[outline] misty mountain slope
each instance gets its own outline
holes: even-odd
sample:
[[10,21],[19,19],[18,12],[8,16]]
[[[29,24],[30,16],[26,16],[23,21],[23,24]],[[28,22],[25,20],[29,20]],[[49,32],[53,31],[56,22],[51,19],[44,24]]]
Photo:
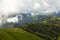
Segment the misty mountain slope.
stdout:
[[[10,23],[10,22],[13,22],[14,23],[18,22],[18,25],[21,25],[24,24],[28,22],[31,23],[32,21],[36,21],[38,18],[37,17],[35,18],[35,17],[33,17],[31,18],[31,14],[32,14],[32,17],[33,15],[38,13],[38,16],[40,14],[46,15],[46,14],[53,14],[53,12],[57,12],[60,11],[60,5],[59,4],[60,4],[60,0],[30,0],[28,1],[28,0],[2,0],[0,1],[0,25],[5,24],[5,23]],[[22,14],[22,15],[20,15],[20,18],[17,17],[15,17],[15,14]],[[60,13],[59,14],[56,14],[57,16],[60,16]],[[30,15],[25,15],[25,14],[30,14]],[[10,15],[14,15],[14,16],[10,16]],[[39,21],[41,18],[38,20]],[[22,13],[24,13],[24,15]],[[9,15],[10,17],[8,17]],[[10,17],[12,17],[11,19]],[[30,19],[32,19],[31,21]],[[30,14],[30,13],[32,13]],[[32,18],[33,18],[33,19]],[[27,19],[27,20],[26,20]],[[35,20],[34,20],[35,19]]]
[[9,27],[9,26],[13,27],[25,25],[26,23],[39,22],[43,22],[45,20],[50,20],[52,17],[57,16],[55,17],[60,17],[60,11],[56,12],[58,13],[54,12],[50,13],[52,14],[46,13],[42,13],[36,12],[38,13],[34,12],[33,13],[31,12],[25,13],[21,13],[13,15],[7,16],[9,17],[5,20],[4,18],[2,22],[2,27]]
[[21,27],[22,28],[27,31],[39,36],[40,37],[44,38],[46,40],[57,40],[60,35],[60,17],[54,16],[51,17],[51,16],[47,18],[44,17],[44,21],[42,22],[34,22],[30,24],[27,24]]
[[0,40],[44,40],[42,38],[38,37],[35,35],[27,32],[19,28],[0,28]]

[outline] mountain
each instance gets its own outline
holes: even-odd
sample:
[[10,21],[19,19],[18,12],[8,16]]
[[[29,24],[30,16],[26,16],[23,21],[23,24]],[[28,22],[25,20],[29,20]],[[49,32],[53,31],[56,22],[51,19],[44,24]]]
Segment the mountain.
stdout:
[[56,12],[52,13],[56,16],[60,17],[60,11]]
[[[33,22],[41,22],[45,20],[50,20],[50,18],[54,17],[52,16],[56,16],[60,17],[60,10],[59,12],[55,13],[57,12],[50,13],[52,14],[44,15],[41,13],[30,13],[32,12],[28,13],[21,13],[14,15],[12,15],[8,16],[8,19],[10,20],[6,21],[6,23],[1,26],[5,27],[12,26],[16,27],[17,26],[21,26],[25,24],[29,23],[29,24]],[[46,14],[47,14],[47,13],[46,12]]]

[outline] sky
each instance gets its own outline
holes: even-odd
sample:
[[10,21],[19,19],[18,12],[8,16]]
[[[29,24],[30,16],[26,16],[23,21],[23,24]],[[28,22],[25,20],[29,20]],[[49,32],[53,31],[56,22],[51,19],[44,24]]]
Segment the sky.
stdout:
[[[49,12],[58,11],[60,10],[60,0],[0,0],[0,13],[3,14],[5,13],[6,14],[19,12],[22,10],[23,11],[27,11],[25,10],[31,11],[33,9],[34,10],[47,11],[45,12],[51,11]],[[3,12],[2,13],[2,11],[3,11]]]
[[[0,0],[0,23],[2,23],[2,21],[6,20],[9,15],[12,14],[23,12],[27,12],[30,11],[31,12],[33,10],[37,10],[37,11],[49,13],[50,12],[60,11],[60,0]],[[8,20],[10,19],[9,17]],[[11,19],[12,19],[12,18],[11,17]],[[14,17],[14,19],[15,19],[15,18]]]
[[[7,14],[16,12],[25,11],[37,10],[40,11],[38,10],[43,11],[49,12],[47,11],[53,12],[51,11],[56,11],[60,10],[60,0],[0,0],[0,13],[5,14],[3,13]],[[2,13],[2,11],[3,11],[3,12]]]

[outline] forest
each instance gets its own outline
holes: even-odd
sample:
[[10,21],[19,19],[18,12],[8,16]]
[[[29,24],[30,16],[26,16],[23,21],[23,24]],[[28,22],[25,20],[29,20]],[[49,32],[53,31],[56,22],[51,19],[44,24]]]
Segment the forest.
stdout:
[[54,16],[50,16],[47,18],[42,19],[45,20],[41,22],[37,22],[27,23],[24,25],[20,27],[19,25],[19,28],[25,29],[24,30],[36,35],[46,40],[58,40],[59,39],[60,40],[59,38],[60,36],[60,17]]

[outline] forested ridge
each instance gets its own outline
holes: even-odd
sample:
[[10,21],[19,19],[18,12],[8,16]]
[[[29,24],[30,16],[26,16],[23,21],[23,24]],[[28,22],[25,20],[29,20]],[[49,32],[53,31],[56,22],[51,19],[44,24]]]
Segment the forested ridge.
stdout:
[[45,39],[46,40],[58,40],[58,39],[60,35],[60,17],[54,16],[49,16],[49,19],[45,18],[43,20],[45,21],[39,22],[32,22],[31,24],[27,23],[27,24],[21,27],[18,27],[23,29],[38,36]]

